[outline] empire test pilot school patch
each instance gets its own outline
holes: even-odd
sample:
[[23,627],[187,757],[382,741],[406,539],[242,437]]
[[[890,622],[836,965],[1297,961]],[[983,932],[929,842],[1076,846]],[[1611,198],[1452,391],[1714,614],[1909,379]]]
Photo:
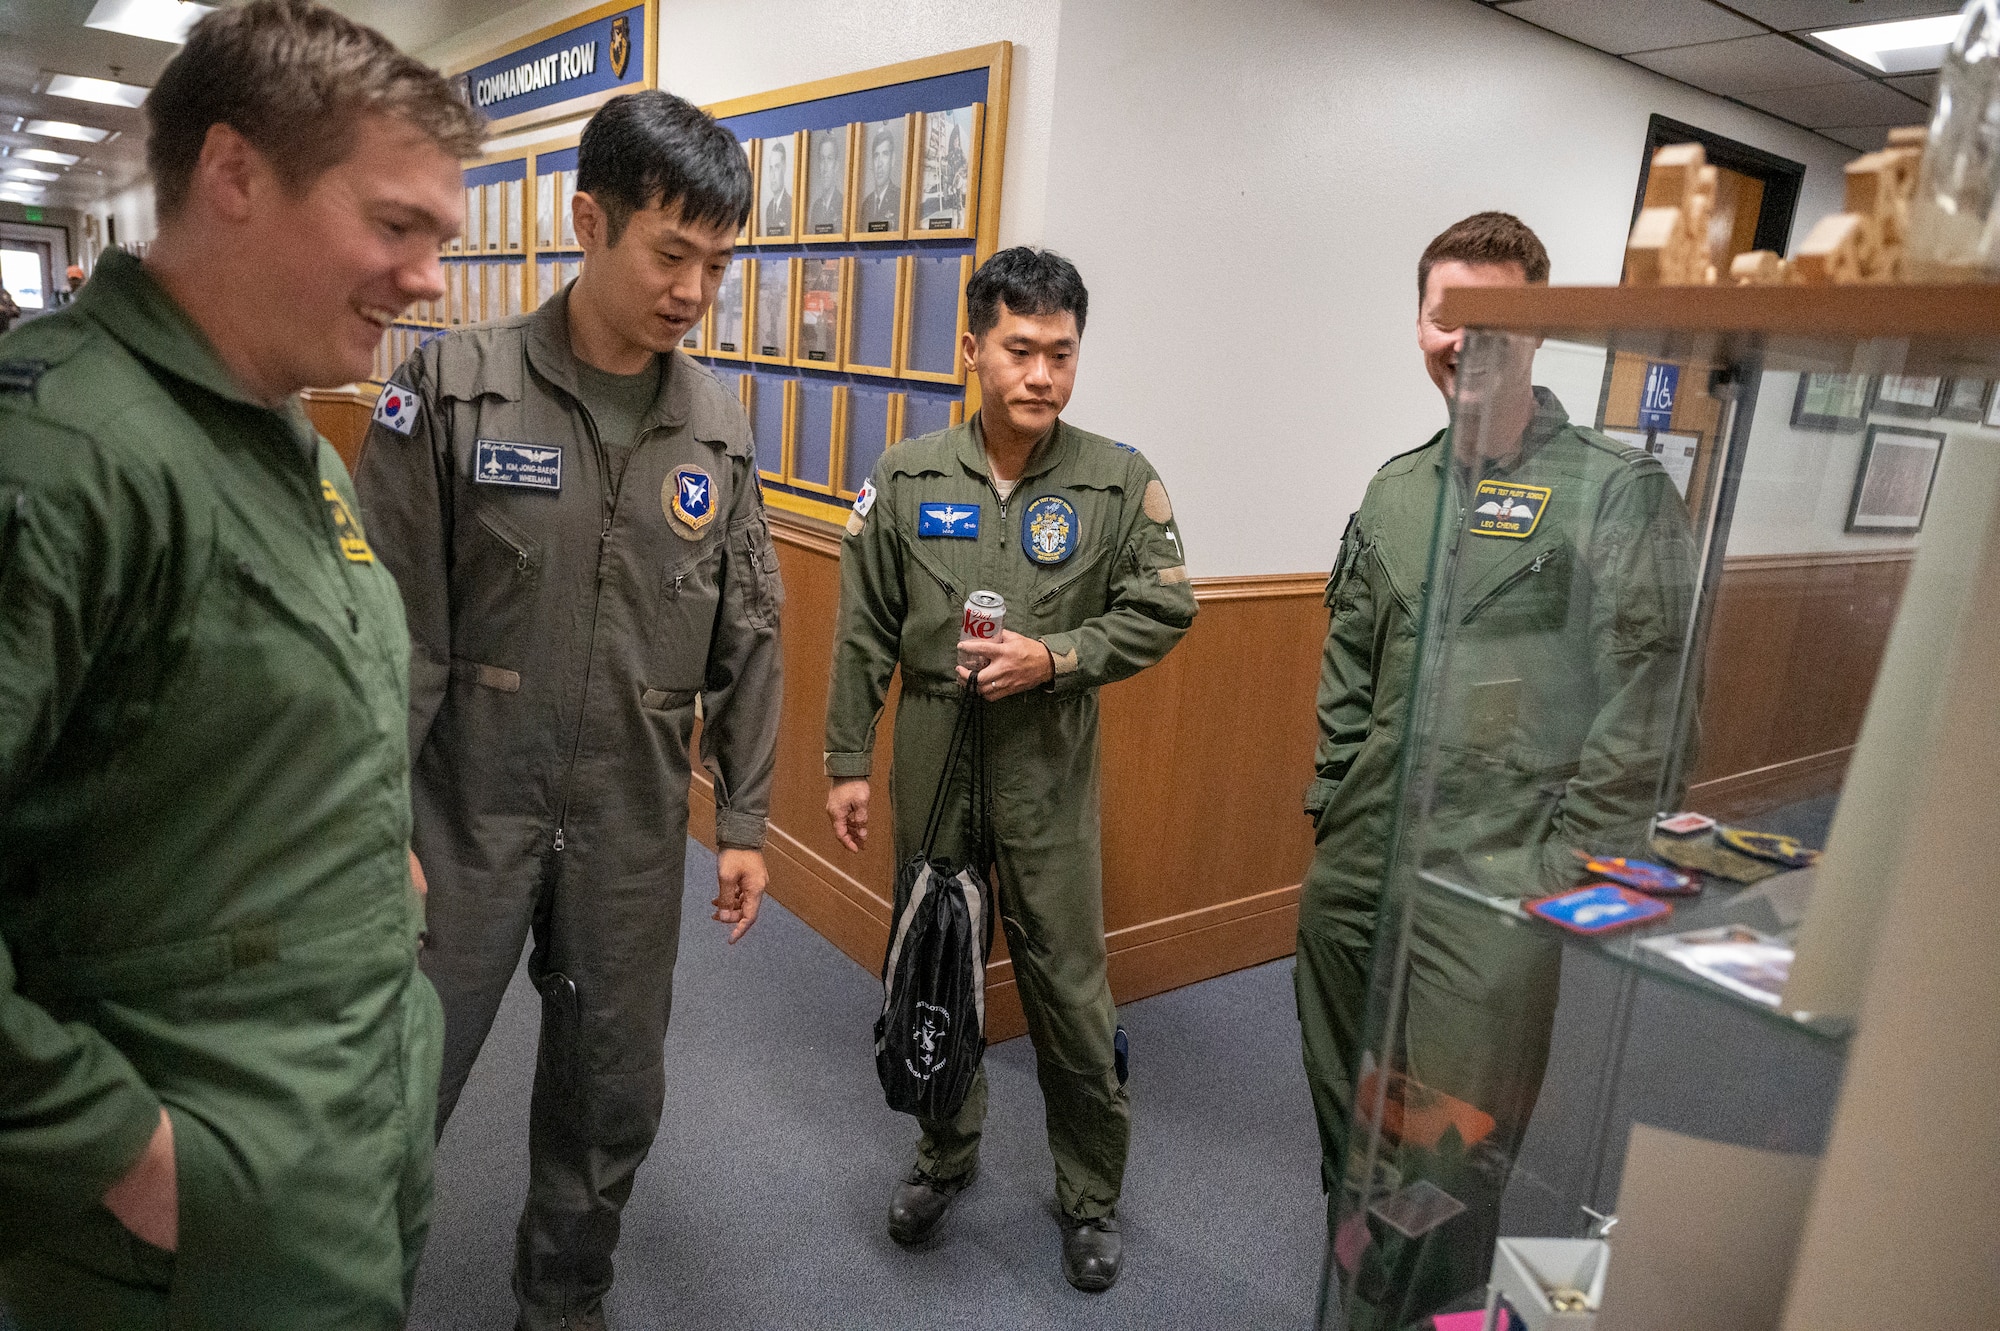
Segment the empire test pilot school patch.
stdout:
[[1468,529],[1474,535],[1523,539],[1534,533],[1552,492],[1551,488],[1516,484],[1487,479],[1478,482],[1473,498],[1473,508]]

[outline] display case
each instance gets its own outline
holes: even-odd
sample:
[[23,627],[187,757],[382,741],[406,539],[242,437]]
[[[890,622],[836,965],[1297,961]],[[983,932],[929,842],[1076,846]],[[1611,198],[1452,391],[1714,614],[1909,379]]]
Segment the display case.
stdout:
[[[1387,468],[1370,498],[1432,539],[1397,542],[1385,521],[1352,523],[1328,592],[1338,656],[1375,689],[1335,707],[1334,746],[1359,750],[1321,824],[1321,861],[1301,903],[1303,933],[1342,920],[1366,1011],[1342,1049],[1352,1107],[1331,1194],[1321,1325],[1397,1329],[1488,1304],[1490,1279],[1509,1292],[1519,1326],[1590,1325],[1602,1302],[1618,1326],[1776,1325],[1818,1157],[1827,1145],[1877,929],[1926,694],[1921,627],[1950,618],[1952,579],[1922,574],[1972,557],[2000,494],[2000,298],[1993,287],[1462,289],[1447,296],[1444,320],[1466,328],[1450,434]],[[1379,870],[1322,876],[1327,861],[1374,845]],[[1401,727],[1400,752],[1364,773],[1369,736]],[[1380,817],[1348,782],[1379,782]]]

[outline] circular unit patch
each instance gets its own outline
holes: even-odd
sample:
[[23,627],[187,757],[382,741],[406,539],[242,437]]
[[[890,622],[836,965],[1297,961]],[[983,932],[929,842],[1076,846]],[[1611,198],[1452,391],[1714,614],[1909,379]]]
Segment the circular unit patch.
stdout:
[[702,532],[715,516],[715,500],[713,480],[704,470],[691,464],[677,467],[666,477],[662,487],[662,506],[679,534],[689,539],[699,539]]
[[1060,496],[1045,495],[1031,502],[1023,512],[1021,536],[1023,550],[1032,562],[1046,567],[1064,563],[1076,550],[1080,534],[1080,524],[1075,508]]

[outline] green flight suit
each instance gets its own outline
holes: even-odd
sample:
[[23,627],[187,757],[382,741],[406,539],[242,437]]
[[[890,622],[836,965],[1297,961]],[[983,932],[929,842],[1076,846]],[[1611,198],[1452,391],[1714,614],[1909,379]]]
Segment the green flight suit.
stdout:
[[[1430,580],[1452,572],[1450,643],[1424,687],[1437,737],[1427,818],[1404,832],[1404,863],[1492,897],[1537,897],[1578,881],[1576,850],[1641,854],[1670,745],[1680,666],[1695,578],[1687,514],[1666,473],[1649,455],[1572,424],[1554,395],[1536,388],[1537,410],[1515,459],[1471,476],[1453,462],[1448,431],[1379,470],[1347,532],[1326,593],[1330,614],[1318,699],[1321,738],[1304,807],[1316,820],[1316,853],[1302,889],[1295,982],[1306,1064],[1322,1141],[1322,1181],[1335,1217],[1350,1144],[1350,1114],[1365,1052],[1379,1059],[1384,1030],[1367,1024],[1375,943],[1397,814],[1398,774],[1417,675],[1419,627]],[[1413,1244],[1381,1228],[1353,1292],[1384,1307],[1383,1325],[1396,1326],[1485,1280],[1502,1189],[1538,1096],[1557,997],[1560,947],[1544,933],[1403,873],[1395,881],[1409,894],[1409,957],[1392,1070],[1494,1116],[1495,1129],[1473,1158],[1436,1181],[1469,1209]],[[1478,532],[1480,480],[1548,489],[1540,515],[1523,539]],[[1447,523],[1450,543],[1432,569],[1433,532]],[[1403,1184],[1425,1172],[1405,1158]],[[1382,1003],[1391,972],[1373,976]]]
[[[986,705],[1001,918],[1036,1057],[1060,1205],[1073,1218],[1098,1218],[1115,1212],[1129,1144],[1129,1100],[1114,1067],[1115,1014],[1107,980],[1102,901],[1097,689],[1160,661],[1192,624],[1196,608],[1166,490],[1137,451],[1060,423],[1035,451],[1006,502],[992,485],[977,416],[966,425],[903,442],[882,456],[849,521],[842,556],[842,593],[826,723],[825,773],[833,779],[870,776],[875,728],[894,670],[902,669],[890,790],[897,864],[916,854],[958,707],[956,657],[965,600],[973,590],[997,591],[1006,601],[1005,628],[1045,642],[1057,672],[1049,686]],[[924,1122],[918,1164],[936,1179],[956,1178],[974,1167],[987,1102],[983,1068],[957,1116]],[[950,817],[935,854],[964,861],[964,818]]]
[[610,1287],[622,1209],[658,1129],[666,1095],[663,1057],[681,918],[693,728],[699,698],[720,845],[758,849],[764,839],[781,704],[780,583],[742,407],[705,369],[676,350],[659,358],[660,387],[634,438],[602,438],[569,341],[567,288],[529,314],[432,340],[403,364],[384,391],[356,478],[370,532],[405,601],[412,648],[409,724],[417,853],[429,880],[424,968],[444,1001],[446,1028],[438,1123],[448,1120],[532,932],[529,973],[543,999],[539,1054],[530,1110],[530,1188],[519,1226],[514,1283],[524,1325],[535,1328],[591,1311]]
[[[50,1328],[398,1328],[427,1224],[441,1012],[416,963],[421,916],[408,871],[407,637],[395,583],[367,546],[345,468],[293,403],[273,411],[244,398],[202,334],[134,259],[110,251],[73,304],[0,339],[0,980],[0,1297],[28,1331]],[[153,1250],[122,1229],[99,1200],[145,1148],[163,1104],[173,1121],[179,1192],[179,1252]]]

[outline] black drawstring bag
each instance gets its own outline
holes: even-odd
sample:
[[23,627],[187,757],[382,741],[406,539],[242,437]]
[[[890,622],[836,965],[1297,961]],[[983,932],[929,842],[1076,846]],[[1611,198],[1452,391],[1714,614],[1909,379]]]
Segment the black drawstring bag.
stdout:
[[[919,852],[900,868],[896,890],[897,908],[882,971],[886,999],[875,1026],[876,1068],[890,1108],[924,1118],[948,1118],[961,1107],[984,1053],[985,971],[993,938],[994,896],[987,881],[994,860],[990,785],[987,777],[983,711],[975,675],[964,691]],[[969,758],[969,862],[961,867],[932,857],[961,760]]]

